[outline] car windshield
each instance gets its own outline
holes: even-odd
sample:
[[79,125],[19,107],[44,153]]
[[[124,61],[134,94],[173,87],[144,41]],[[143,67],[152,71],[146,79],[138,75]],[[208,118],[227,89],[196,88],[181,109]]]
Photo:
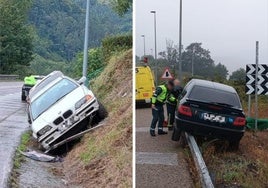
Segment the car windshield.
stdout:
[[62,80],[58,82],[46,91],[35,100],[31,103],[31,112],[33,120],[34,120],[55,103],[65,96],[76,88],[79,87],[75,83],[68,79],[62,79]]
[[201,101],[205,102],[218,104],[222,105],[226,105],[238,108],[241,108],[241,105],[238,96],[234,93],[224,91],[211,88],[198,86],[194,86],[189,96],[189,99]]

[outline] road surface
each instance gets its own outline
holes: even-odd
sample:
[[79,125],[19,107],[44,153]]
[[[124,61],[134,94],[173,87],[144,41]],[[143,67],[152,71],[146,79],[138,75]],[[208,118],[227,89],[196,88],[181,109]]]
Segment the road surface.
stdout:
[[151,137],[149,134],[149,128],[152,116],[150,108],[144,108],[142,109],[137,109],[136,112],[136,187],[143,188],[156,188],[160,187],[177,188],[188,188],[193,187],[193,182],[190,176],[186,161],[185,161],[183,152],[179,144],[176,142],[171,141],[171,136],[172,132],[169,131],[168,135],[158,135],[155,137]]
[[0,82],[0,187],[7,187],[8,178],[10,171],[11,173],[13,157],[16,149],[20,142],[20,137],[22,133],[26,130],[28,126],[26,112],[26,104],[21,102],[21,98],[20,93],[23,82]]

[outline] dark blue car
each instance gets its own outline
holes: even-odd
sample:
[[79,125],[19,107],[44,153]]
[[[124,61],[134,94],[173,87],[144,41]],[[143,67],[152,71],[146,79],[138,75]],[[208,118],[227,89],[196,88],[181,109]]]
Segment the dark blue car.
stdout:
[[235,89],[231,86],[209,81],[197,79],[192,79],[185,87],[179,99],[178,109],[176,115],[176,125],[172,136],[172,140],[176,141],[180,140],[180,136],[183,131],[187,132],[193,135],[198,135],[211,138],[225,139],[229,141],[231,147],[238,148],[240,141],[244,134],[245,130],[246,120],[239,97]]

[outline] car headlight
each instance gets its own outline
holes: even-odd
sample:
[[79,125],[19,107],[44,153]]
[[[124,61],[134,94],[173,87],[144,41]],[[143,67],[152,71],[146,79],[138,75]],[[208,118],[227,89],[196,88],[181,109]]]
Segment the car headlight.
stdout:
[[77,102],[76,101],[75,108],[75,109],[79,109],[81,106],[89,101],[93,98],[91,95],[87,95],[81,99]]
[[47,132],[52,129],[52,127],[48,125],[47,125],[39,131],[37,133],[38,138],[39,137],[43,135]]

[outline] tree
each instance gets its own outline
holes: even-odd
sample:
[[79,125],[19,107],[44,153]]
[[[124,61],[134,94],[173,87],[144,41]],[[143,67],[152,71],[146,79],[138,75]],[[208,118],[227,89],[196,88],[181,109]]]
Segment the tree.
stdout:
[[214,60],[212,59],[210,55],[210,51],[206,49],[202,48],[202,43],[192,43],[188,46],[187,46],[185,50],[182,54],[182,68],[183,72],[191,72],[192,70],[192,61],[194,64],[194,75],[198,75],[203,77],[206,78],[213,78],[215,63],[214,65]]
[[131,9],[132,5],[132,0],[111,0],[111,3],[114,10],[121,16],[122,16]]
[[27,66],[29,66],[32,59],[33,50],[32,41],[32,34],[31,32],[32,28],[26,23],[28,11],[31,6],[31,0],[19,0],[21,1],[13,0],[0,0],[0,45],[0,73],[13,74],[22,69],[27,70]]
[[215,81],[219,81],[221,82],[225,80],[226,80],[228,74],[228,70],[227,70],[226,66],[220,63],[216,65],[214,69],[214,79]]
[[177,45],[174,45],[174,42],[171,40],[166,40],[166,51],[160,52],[159,55],[163,57],[165,59],[172,65],[175,66],[177,62],[178,64],[179,49]]
[[241,68],[233,72],[230,76],[229,80],[232,81],[233,81],[239,84],[244,85],[245,85],[246,81],[246,73],[245,69]]
[[[86,0],[33,0],[33,5],[29,14],[29,23],[35,27],[34,46],[34,52],[43,57],[57,62],[62,61],[69,62],[73,60],[77,54],[83,50],[85,21],[85,16]],[[131,12],[127,12],[123,17],[118,16],[112,9],[109,4],[103,2],[98,0],[90,0],[89,21],[89,48],[94,48],[100,46],[101,42],[104,37],[120,33],[127,33],[131,32],[132,26],[132,16]]]
[[[88,55],[89,56],[88,61],[88,74],[92,73],[97,70],[103,67],[104,65],[104,60],[101,48],[93,48],[89,50]],[[74,71],[74,76],[82,76],[82,71],[83,57],[83,53],[78,53],[76,59],[76,60],[74,63],[74,68],[73,73]]]

